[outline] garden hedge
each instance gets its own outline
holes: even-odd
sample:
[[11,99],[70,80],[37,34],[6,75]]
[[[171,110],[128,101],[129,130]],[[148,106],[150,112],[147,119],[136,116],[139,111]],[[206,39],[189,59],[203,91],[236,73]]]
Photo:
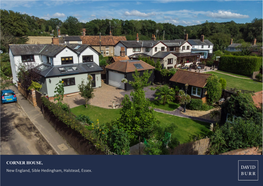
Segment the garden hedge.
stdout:
[[64,111],[60,106],[50,101],[44,97],[41,98],[41,99],[44,106],[47,107],[50,112],[54,114],[54,116],[58,118],[58,119],[69,127],[78,132],[86,139],[93,143],[95,147],[97,150],[101,150],[102,152],[106,152],[110,153],[109,147],[103,143],[101,141],[96,135],[89,130],[82,124],[77,120],[75,115],[73,113]]
[[254,71],[259,71],[262,63],[262,57],[246,56],[221,56],[219,66],[219,70],[230,72],[238,74],[247,76],[251,76],[252,75]]

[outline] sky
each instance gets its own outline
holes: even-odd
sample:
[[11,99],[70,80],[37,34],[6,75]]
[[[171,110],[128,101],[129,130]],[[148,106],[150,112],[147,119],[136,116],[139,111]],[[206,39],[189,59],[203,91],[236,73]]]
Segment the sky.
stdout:
[[180,25],[184,26],[201,24],[207,21],[210,22],[227,22],[232,20],[238,23],[246,23],[250,22],[255,18],[262,18],[262,0],[209,0],[151,0],[153,1],[143,0],[134,1],[118,0],[113,1],[109,0],[47,0],[43,1],[39,0],[0,0],[0,9],[11,10],[16,12],[25,13],[31,16],[42,18],[47,20],[51,18],[58,18],[63,21],[69,16],[74,16],[81,22],[85,23],[94,19],[111,19],[134,20],[152,20],[158,23],[171,23],[175,25]]

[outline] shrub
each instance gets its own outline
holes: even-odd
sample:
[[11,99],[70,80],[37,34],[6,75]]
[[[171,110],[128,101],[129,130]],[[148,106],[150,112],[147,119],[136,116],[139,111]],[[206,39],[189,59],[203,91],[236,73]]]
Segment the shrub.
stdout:
[[201,110],[202,108],[202,104],[203,104],[201,99],[191,99],[191,101],[187,106],[188,109],[193,110]]
[[30,90],[34,89],[38,91],[42,88],[42,85],[37,82],[31,81],[32,82],[30,86],[29,85],[28,90]]
[[13,76],[12,75],[12,72],[10,63],[8,61],[7,63],[3,64],[5,63],[1,63],[1,69],[4,74],[5,75],[9,77]]
[[207,111],[213,108],[213,107],[205,103],[203,105],[202,103],[201,110],[206,111]]
[[219,69],[220,70],[230,72],[247,76],[251,76],[252,75],[254,71],[259,71],[260,68],[262,63],[262,57],[246,56],[231,56],[227,55],[229,56],[223,56],[220,58]]
[[256,79],[259,81],[262,81],[262,74],[260,73],[256,75]]
[[262,126],[254,123],[253,119],[245,120],[241,118],[237,118],[233,123],[228,122],[224,124],[221,128],[217,129],[213,135],[212,134],[210,145],[211,143],[210,152],[212,154],[218,154],[222,153],[241,148],[256,147],[263,145],[262,144]]
[[220,78],[219,81],[221,85],[223,91],[224,89],[225,91],[226,85],[226,80],[224,78]]
[[212,60],[207,60],[206,65],[207,66],[211,67],[214,63],[214,61]]
[[209,76],[207,80],[207,83],[205,87],[207,90],[207,100],[209,104],[212,104],[219,100],[222,94],[222,87],[220,83],[219,82],[218,76],[214,75],[210,76]]
[[81,122],[88,124],[92,124],[94,122],[92,121],[91,121],[89,117],[85,115],[81,114],[77,116],[76,119]]

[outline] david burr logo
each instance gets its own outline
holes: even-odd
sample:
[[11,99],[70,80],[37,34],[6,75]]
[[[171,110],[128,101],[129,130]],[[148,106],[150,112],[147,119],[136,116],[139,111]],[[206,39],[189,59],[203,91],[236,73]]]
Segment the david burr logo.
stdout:
[[259,179],[259,161],[257,160],[238,160],[238,181],[258,181]]

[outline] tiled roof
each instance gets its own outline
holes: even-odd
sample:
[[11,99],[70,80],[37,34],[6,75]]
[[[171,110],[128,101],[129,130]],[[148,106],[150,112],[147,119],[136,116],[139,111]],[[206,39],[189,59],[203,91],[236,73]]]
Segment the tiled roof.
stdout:
[[114,59],[112,59],[114,62],[124,60],[129,60],[129,57],[127,56],[121,57],[123,56],[113,56],[112,58]]
[[[101,45],[104,46],[112,46],[116,45],[119,41],[126,41],[126,37],[124,36],[112,36],[108,35],[110,36],[101,36]],[[93,46],[99,46],[100,44],[100,36],[80,36],[81,39],[83,44],[87,44]]]
[[261,91],[254,93],[254,95],[252,97],[253,100],[256,106],[256,107],[260,108],[262,106],[263,98],[263,91]]
[[[131,72],[135,72],[136,68],[138,71],[142,71],[154,69],[156,68],[143,61],[139,60],[124,60],[122,61],[117,61],[107,66],[106,65],[106,69],[114,70],[115,71],[127,73]],[[141,69],[137,69],[135,66],[136,64],[140,64],[142,67]]]
[[192,72],[184,70],[180,70],[180,68],[172,77],[170,80],[170,81],[178,83],[187,84],[192,86],[199,87],[203,88],[206,84],[206,81],[209,76],[211,76],[211,74],[207,74],[201,73]]

